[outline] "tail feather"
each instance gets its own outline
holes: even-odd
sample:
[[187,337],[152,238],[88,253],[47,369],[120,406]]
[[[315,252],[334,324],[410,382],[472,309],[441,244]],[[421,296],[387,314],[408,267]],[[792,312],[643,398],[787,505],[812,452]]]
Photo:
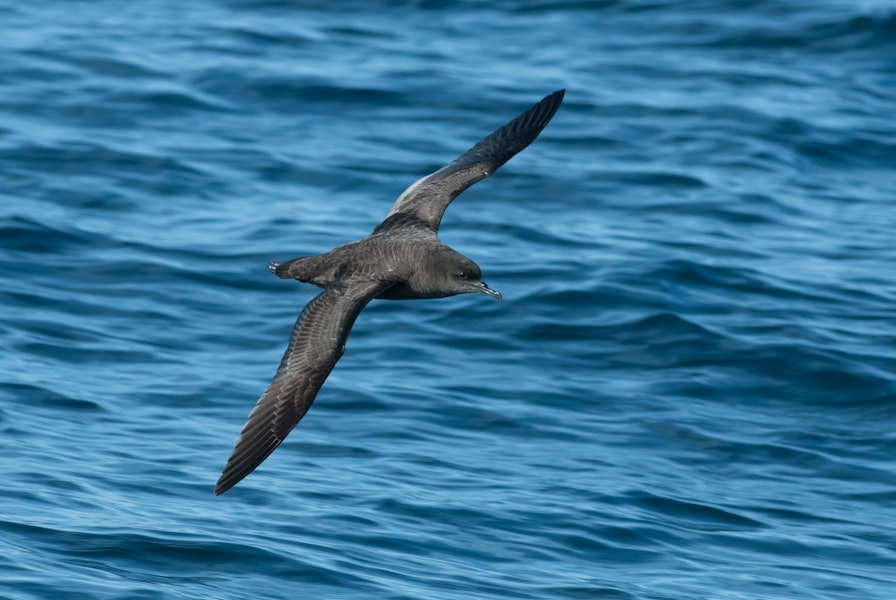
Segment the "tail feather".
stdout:
[[282,263],[270,262],[269,267],[270,271],[282,279],[298,279],[302,280],[299,275],[300,267],[296,263],[303,261],[309,257],[297,257]]

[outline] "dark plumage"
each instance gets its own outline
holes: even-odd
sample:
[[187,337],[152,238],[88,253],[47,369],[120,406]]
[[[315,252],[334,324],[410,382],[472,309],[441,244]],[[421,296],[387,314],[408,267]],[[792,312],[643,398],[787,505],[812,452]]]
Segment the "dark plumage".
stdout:
[[325,254],[296,258],[281,264],[273,263],[269,267],[278,277],[310,283],[324,289],[301,312],[292,331],[288,346],[272,381],[251,412],[215,489],[215,495],[225,492],[249,474],[270,455],[304,416],[330,372],[344,352],[346,340],[356,318],[369,301],[375,298],[399,300],[437,298],[478,291],[500,300],[502,295],[483,283],[480,269],[474,262],[442,243],[437,234],[441,219],[449,203],[470,186],[494,173],[497,169],[534,140],[555,114],[564,96],[564,89],[549,95],[520,115],[482,140],[448,165],[414,183],[394,203],[384,221],[367,238],[339,246]]

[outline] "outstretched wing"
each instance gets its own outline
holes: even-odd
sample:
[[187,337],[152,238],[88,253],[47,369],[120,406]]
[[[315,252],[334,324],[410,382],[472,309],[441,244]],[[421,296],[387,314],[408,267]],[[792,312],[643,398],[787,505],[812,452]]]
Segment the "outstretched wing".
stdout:
[[547,96],[520,115],[479,142],[448,165],[412,184],[397,200],[390,209],[387,218],[398,213],[412,214],[437,232],[443,214],[450,202],[472,185],[494,173],[497,169],[532,142],[549,122],[561,104],[565,90],[559,90]]
[[307,412],[316,395],[343,352],[348,335],[358,315],[369,301],[394,283],[379,281],[359,281],[345,278],[325,290],[308,303],[300,314],[292,331],[289,344],[274,378],[251,412],[216,486],[214,494],[219,495],[232,487],[259,466],[280,444]]

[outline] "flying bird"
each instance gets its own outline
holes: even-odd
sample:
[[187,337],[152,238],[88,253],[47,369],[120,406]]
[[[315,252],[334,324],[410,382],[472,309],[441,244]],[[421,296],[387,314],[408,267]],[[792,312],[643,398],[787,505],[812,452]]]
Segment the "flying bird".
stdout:
[[438,236],[439,225],[447,206],[466,189],[490,175],[534,140],[553,117],[562,102],[565,90],[559,90],[547,96],[524,112],[480,141],[452,162],[414,183],[398,197],[384,220],[364,239],[339,246],[326,253],[270,264],[271,271],[279,277],[312,284],[324,290],[304,307],[293,328],[287,348],[273,379],[250,413],[214,491],[217,496],[224,493],[256,469],[281,443],[305,415],[330,372],[343,354],[348,335],[361,310],[374,298],[394,300],[429,299],[476,292],[501,300],[502,296],[483,281],[480,268],[471,260],[441,242]]

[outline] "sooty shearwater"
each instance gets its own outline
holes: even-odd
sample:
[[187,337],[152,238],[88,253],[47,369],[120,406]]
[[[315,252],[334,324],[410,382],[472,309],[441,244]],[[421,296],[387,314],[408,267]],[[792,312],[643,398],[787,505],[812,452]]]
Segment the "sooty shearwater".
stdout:
[[269,268],[279,277],[313,284],[324,290],[304,307],[293,328],[288,346],[272,381],[249,415],[214,491],[216,495],[224,493],[253,471],[272,453],[305,415],[327,377],[343,353],[349,332],[362,309],[374,298],[398,300],[438,298],[479,291],[501,301],[501,294],[483,283],[480,268],[471,260],[441,242],[437,234],[443,214],[450,202],[472,185],[490,175],[534,140],[551,119],[560,105],[565,91],[559,90],[549,95],[508,123],[483,139],[451,163],[414,183],[400,195],[383,221],[364,239],[342,245],[322,255],[295,258],[281,264],[272,263]]

